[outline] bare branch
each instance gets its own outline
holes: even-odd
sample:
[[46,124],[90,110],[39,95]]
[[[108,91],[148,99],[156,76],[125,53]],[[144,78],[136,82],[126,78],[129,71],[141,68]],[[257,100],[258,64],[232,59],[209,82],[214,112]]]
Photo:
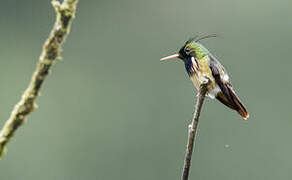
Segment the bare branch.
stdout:
[[188,137],[187,146],[184,163],[183,171],[182,175],[181,180],[188,180],[191,163],[192,154],[195,143],[195,138],[197,130],[200,114],[202,107],[207,91],[210,81],[207,77],[206,80],[201,84],[200,89],[198,93],[197,101],[196,103],[195,110],[192,121],[188,128]]
[[21,99],[15,106],[9,118],[6,122],[0,134],[0,159],[4,155],[7,144],[11,139],[15,133],[17,129],[21,126],[28,116],[36,107],[36,100],[40,92],[41,87],[44,81],[47,76],[52,65],[53,65],[57,58],[60,58],[61,47],[66,37],[69,33],[73,19],[74,19],[78,0],[64,0],[62,3],[56,0],[52,0],[52,4],[56,11],[56,19],[54,27],[51,31],[50,35],[44,44],[43,49],[38,62],[36,69],[34,73],[27,89],[23,94]]

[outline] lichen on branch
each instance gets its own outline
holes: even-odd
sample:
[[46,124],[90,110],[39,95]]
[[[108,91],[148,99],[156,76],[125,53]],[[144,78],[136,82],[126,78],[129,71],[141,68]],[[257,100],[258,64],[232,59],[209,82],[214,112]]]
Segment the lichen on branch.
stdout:
[[74,19],[78,0],[64,0],[60,2],[56,0],[52,0],[52,4],[56,11],[56,20],[53,28],[48,38],[45,42],[35,71],[32,76],[31,80],[28,87],[23,94],[21,99],[15,106],[11,113],[10,117],[6,122],[0,133],[0,160],[5,153],[7,144],[11,139],[15,133],[18,128],[22,125],[27,118],[30,113],[36,109],[36,100],[40,92],[41,87],[45,79],[49,73],[51,67],[58,58],[60,58],[60,54],[62,49],[61,47],[66,37],[69,33],[73,19]]

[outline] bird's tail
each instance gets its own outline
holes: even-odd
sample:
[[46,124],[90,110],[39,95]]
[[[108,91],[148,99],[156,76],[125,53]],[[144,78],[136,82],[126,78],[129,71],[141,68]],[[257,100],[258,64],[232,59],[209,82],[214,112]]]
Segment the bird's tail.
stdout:
[[249,116],[249,115],[246,109],[243,104],[242,104],[240,100],[235,93],[231,87],[230,92],[232,93],[230,93],[234,102],[236,107],[235,109],[243,118],[245,121]]
[[244,106],[241,102],[239,98],[237,96],[233,89],[230,85],[226,85],[225,87],[227,88],[228,93],[218,93],[217,97],[216,98],[221,102],[230,108],[236,110],[240,116],[242,116],[245,121],[249,116],[249,114]]

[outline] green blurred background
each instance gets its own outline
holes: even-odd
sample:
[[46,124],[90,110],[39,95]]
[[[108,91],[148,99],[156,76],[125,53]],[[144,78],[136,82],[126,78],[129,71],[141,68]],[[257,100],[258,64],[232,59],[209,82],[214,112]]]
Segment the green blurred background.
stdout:
[[[7,180],[56,180],[102,179],[111,180],[119,179],[124,180],[180,179],[187,137],[187,127],[192,117],[196,92],[184,69],[182,62],[176,61],[165,63],[158,62],[160,58],[175,52],[190,36],[214,33],[220,34],[220,38],[201,41],[221,62],[229,72],[233,86],[250,112],[249,121],[244,121],[234,112],[217,102],[210,99],[205,102],[200,122],[196,147],[193,157],[190,179],[203,180],[272,180],[276,179],[287,180],[292,179],[292,142],[291,96],[292,84],[290,69],[292,64],[291,60],[292,22],[291,0],[270,1],[266,0],[234,0],[178,0],[111,0],[86,1],[81,0],[71,32],[64,46],[63,59],[54,66],[51,74],[43,86],[42,95],[38,100],[39,109],[32,114],[25,125],[18,130],[17,134],[8,147],[8,153],[0,163],[0,180]],[[54,22],[55,15],[49,1],[19,0],[2,1],[0,8],[0,63],[0,125],[2,126],[27,85],[33,72],[43,44]]]

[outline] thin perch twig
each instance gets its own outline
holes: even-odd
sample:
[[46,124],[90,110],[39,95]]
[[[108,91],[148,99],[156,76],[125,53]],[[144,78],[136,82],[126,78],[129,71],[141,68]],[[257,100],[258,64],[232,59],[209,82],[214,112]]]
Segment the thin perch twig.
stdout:
[[28,116],[36,107],[36,99],[40,92],[41,87],[45,79],[49,73],[50,68],[58,58],[60,58],[61,47],[66,37],[69,33],[73,19],[74,19],[78,0],[63,0],[62,3],[56,0],[52,0],[52,4],[56,11],[56,20],[53,28],[51,31],[50,35],[44,44],[43,49],[38,62],[36,69],[34,73],[27,89],[23,94],[21,99],[15,106],[11,113],[10,117],[6,122],[0,134],[0,159],[5,153],[7,144],[11,139],[15,133],[17,129],[21,126]]
[[207,88],[210,83],[210,81],[207,77],[206,80],[201,84],[200,89],[198,93],[197,101],[196,103],[195,110],[192,121],[188,128],[188,136],[187,147],[185,157],[183,171],[181,180],[188,180],[191,163],[192,154],[195,143],[195,138],[197,130],[199,118],[203,103],[207,92]]

